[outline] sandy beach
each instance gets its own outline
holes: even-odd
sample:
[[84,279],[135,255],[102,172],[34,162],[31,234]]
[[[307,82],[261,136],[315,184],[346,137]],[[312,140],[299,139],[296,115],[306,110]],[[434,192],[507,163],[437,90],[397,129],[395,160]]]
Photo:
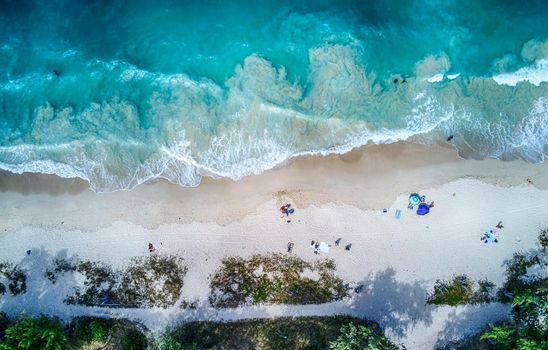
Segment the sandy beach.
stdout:
[[[409,349],[428,349],[477,331],[490,322],[508,318],[509,306],[497,304],[451,308],[426,306],[425,299],[435,280],[465,273],[473,279],[486,278],[500,285],[504,277],[504,261],[514,253],[535,248],[538,232],[547,225],[548,201],[548,165],[527,163],[523,161],[461,160],[452,148],[399,143],[391,145],[365,147],[343,156],[299,158],[277,169],[238,181],[206,179],[197,188],[184,188],[165,182],[141,185],[134,190],[100,194],[91,192],[83,181],[63,179],[45,175],[23,175],[1,174],[0,179],[0,260],[18,263],[29,271],[28,293],[17,297],[5,296],[0,299],[0,309],[12,315],[22,312],[33,315],[46,313],[66,318],[78,315],[108,315],[139,320],[152,330],[190,320],[233,320],[246,318],[303,315],[351,314],[380,322],[391,338]],[[218,268],[222,257],[286,251],[288,241],[295,242],[293,254],[304,259],[330,258],[336,262],[338,275],[344,280],[367,285],[364,292],[341,301],[323,305],[291,306],[267,305],[234,309],[216,310],[207,305],[208,277]],[[64,305],[62,300],[69,291],[68,283],[48,284],[44,277],[47,262],[56,257],[76,256],[82,259],[100,260],[115,266],[124,266],[132,257],[150,254],[146,247],[152,242],[160,254],[179,254],[189,266],[182,298],[199,303],[195,310],[180,309],[179,305],[166,309],[108,309]],[[428,215],[421,217],[406,208],[409,194],[419,192],[435,204]],[[497,244],[485,244],[479,239],[485,231],[493,228],[501,220],[504,225]],[[311,240],[327,242],[333,246],[328,254],[315,255],[309,245]],[[289,223],[280,216],[279,207],[290,202],[296,210]],[[402,210],[401,219],[395,217],[395,210]],[[341,246],[333,245],[337,237],[342,239]],[[352,242],[350,252],[342,247]]]

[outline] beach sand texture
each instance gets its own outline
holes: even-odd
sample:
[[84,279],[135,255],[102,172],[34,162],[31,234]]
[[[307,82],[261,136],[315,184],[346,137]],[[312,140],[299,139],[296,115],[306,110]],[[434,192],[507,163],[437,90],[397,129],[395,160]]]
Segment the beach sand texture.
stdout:
[[[458,307],[433,307],[425,305],[426,295],[436,279],[465,273],[474,279],[486,278],[500,285],[504,277],[504,261],[514,253],[535,248],[538,231],[547,225],[548,201],[548,165],[492,160],[462,160],[448,147],[400,144],[366,147],[343,156],[297,159],[287,166],[236,182],[209,179],[196,188],[182,188],[165,182],[143,185],[131,191],[97,194],[88,190],[84,182],[45,176],[4,174],[0,178],[0,260],[19,263],[29,271],[28,293],[17,297],[5,296],[0,299],[0,309],[13,315],[22,312],[29,314],[47,313],[67,318],[79,315],[107,315],[138,320],[156,332],[179,321],[202,320],[234,320],[243,318],[306,315],[350,314],[375,320],[385,327],[389,336],[409,349],[431,349],[436,345],[475,332],[488,323],[508,317],[509,307],[498,304]],[[216,310],[207,305],[208,279],[225,256],[249,256],[256,253],[285,252],[289,241],[296,243],[292,253],[305,259],[330,258],[337,263],[337,274],[345,280],[366,285],[362,293],[341,301],[323,305],[291,306],[268,305]],[[43,276],[47,261],[55,257],[76,256],[82,259],[100,260],[115,266],[125,266],[132,257],[150,254],[146,246],[151,241],[160,254],[179,254],[189,264],[182,298],[199,301],[196,310],[184,310],[177,306],[166,309],[115,309],[66,306],[61,302],[69,290],[69,283],[50,284]],[[435,202],[430,214],[421,217],[406,208],[408,195],[415,191]],[[504,224],[498,244],[485,244],[479,240],[483,233],[501,220]],[[333,245],[329,254],[315,255],[309,245],[311,240],[324,241]],[[290,202],[296,210],[289,223],[280,217],[279,206]],[[333,246],[336,238],[342,238],[341,247]],[[396,209],[402,210],[401,219],[395,219]],[[346,243],[352,243],[352,251],[343,250]]]

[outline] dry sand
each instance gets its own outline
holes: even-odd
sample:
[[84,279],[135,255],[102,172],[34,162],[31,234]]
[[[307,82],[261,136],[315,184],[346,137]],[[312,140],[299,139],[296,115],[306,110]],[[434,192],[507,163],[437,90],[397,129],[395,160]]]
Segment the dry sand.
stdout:
[[[548,178],[547,165],[533,165],[521,161],[503,162],[496,160],[460,160],[451,149],[435,147],[402,144],[368,147],[341,157],[296,159],[287,167],[236,182],[225,180],[206,180],[199,188],[182,188],[163,182],[138,187],[134,190],[105,194],[92,194],[82,182],[32,175],[0,177],[0,259],[21,263],[30,273],[28,293],[18,297],[3,296],[0,300],[0,309],[11,313],[49,313],[66,318],[82,314],[119,316],[139,320],[155,331],[181,320],[226,320],[287,315],[310,315],[353,314],[378,321],[393,339],[406,345],[408,349],[432,349],[438,341],[449,341],[478,330],[487,323],[508,317],[508,307],[498,304],[452,308],[425,306],[426,294],[436,279],[464,273],[474,279],[487,278],[498,284],[503,281],[503,262],[515,252],[535,248],[538,231],[548,224]],[[295,243],[294,254],[305,259],[318,259],[309,246],[311,239],[332,243],[340,236],[341,247],[333,247],[330,253],[320,255],[336,260],[338,273],[344,280],[366,284],[365,292],[343,301],[321,305],[297,306],[261,306],[216,311],[207,306],[208,278],[225,256],[285,251],[288,240]],[[83,259],[101,260],[122,267],[131,257],[148,254],[147,243],[153,242],[159,253],[177,253],[184,257],[189,267],[183,294],[185,299],[199,301],[197,310],[169,309],[108,309],[67,306],[61,302],[68,291],[68,284],[51,285],[43,276],[47,261],[53,257],[75,255]],[[406,208],[408,194],[416,191],[436,202],[431,213],[421,218]],[[486,245],[479,240],[483,232],[494,227],[500,219],[504,225],[499,243]],[[290,224],[280,218],[279,207],[288,201],[297,208]],[[403,210],[399,221],[393,216],[396,209]],[[342,246],[347,243],[354,244],[349,253]],[[33,249],[30,256],[25,255],[26,249]]]

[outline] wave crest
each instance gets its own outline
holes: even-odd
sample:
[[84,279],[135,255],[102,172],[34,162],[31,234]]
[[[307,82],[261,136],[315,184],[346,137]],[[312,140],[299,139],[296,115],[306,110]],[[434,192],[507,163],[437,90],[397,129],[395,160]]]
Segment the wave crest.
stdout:
[[[546,85],[501,86],[490,78],[457,76],[431,84],[424,79],[435,73],[444,74],[452,67],[447,55],[429,56],[416,65],[416,77],[382,80],[367,70],[353,46],[326,45],[309,49],[309,69],[307,81],[304,85],[290,81],[285,67],[278,67],[259,55],[249,55],[222,86],[208,79],[194,80],[183,74],[159,74],[140,70],[123,62],[91,62],[86,65],[85,75],[91,77],[89,95],[98,86],[113,87],[84,104],[46,102],[37,104],[32,111],[29,126],[0,135],[0,168],[14,172],[38,172],[85,179],[96,192],[133,188],[143,182],[160,178],[185,186],[197,186],[202,176],[238,178],[260,173],[296,156],[344,153],[368,143],[389,143],[404,140],[435,142],[450,134],[455,135],[454,144],[462,156],[471,157],[521,157],[534,162],[543,161],[548,151],[548,102]],[[47,86],[53,95],[61,95],[74,86],[70,77],[55,86],[48,79],[19,81],[31,95],[42,96]],[[12,88],[3,86],[3,93]]]

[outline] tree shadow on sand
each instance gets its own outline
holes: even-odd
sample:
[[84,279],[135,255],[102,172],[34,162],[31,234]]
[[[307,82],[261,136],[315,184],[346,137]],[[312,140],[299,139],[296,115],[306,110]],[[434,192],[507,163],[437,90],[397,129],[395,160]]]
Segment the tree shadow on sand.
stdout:
[[496,323],[510,318],[510,309],[509,305],[497,303],[490,303],[492,304],[469,305],[459,312],[455,309],[451,310],[445,323],[442,330],[438,334],[438,339],[435,345],[435,349],[451,349],[464,340],[475,334],[477,334],[488,328],[488,323]]
[[365,280],[358,284],[363,284],[363,289],[356,299],[352,306],[361,314],[367,318],[377,322],[386,330],[398,337],[404,337],[408,330],[413,328],[418,323],[423,323],[429,326],[432,322],[432,313],[436,308],[426,304],[427,291],[421,282],[410,283],[397,281],[395,277],[396,271],[390,267],[385,270],[377,272],[373,274],[368,275]]
[[53,313],[60,307],[64,306],[63,301],[67,294],[76,283],[73,277],[68,275],[57,283],[53,284],[47,279],[45,274],[47,269],[55,259],[70,259],[66,249],[58,252],[54,255],[50,254],[44,247],[38,248],[30,248],[31,254],[24,256],[21,261],[17,263],[19,268],[23,269],[26,276],[26,292],[16,296],[6,294],[0,297],[0,308],[12,316],[22,313],[30,315],[37,315],[41,313]]

